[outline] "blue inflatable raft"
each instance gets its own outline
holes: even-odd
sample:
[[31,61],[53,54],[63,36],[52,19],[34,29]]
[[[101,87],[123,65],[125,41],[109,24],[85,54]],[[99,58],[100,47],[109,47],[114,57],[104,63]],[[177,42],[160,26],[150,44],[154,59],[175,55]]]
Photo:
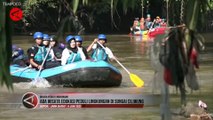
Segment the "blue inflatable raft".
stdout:
[[[66,65],[42,70],[40,77],[47,79],[47,81],[53,85],[66,85],[76,87],[107,87],[118,86],[121,84],[122,78],[120,71],[110,64],[104,61],[96,61],[84,60],[86,61],[81,61]],[[29,82],[33,80],[37,75],[38,71],[35,70],[30,68],[23,71],[15,72],[23,68],[17,65],[11,65],[10,68],[11,73],[13,73],[14,72],[14,74],[12,74],[13,82]]]

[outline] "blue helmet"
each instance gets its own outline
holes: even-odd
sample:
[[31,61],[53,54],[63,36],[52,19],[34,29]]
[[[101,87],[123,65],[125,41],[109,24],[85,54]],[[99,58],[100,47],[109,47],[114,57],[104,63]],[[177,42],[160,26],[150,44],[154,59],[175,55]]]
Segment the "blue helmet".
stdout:
[[83,42],[83,38],[82,40],[81,36],[75,36],[76,43],[77,42]]
[[39,32],[35,32],[33,36],[34,39],[38,39],[39,38],[43,39],[43,33]]
[[16,50],[18,47],[16,45],[12,45],[12,50]]
[[147,17],[151,17],[151,15],[149,14],[147,14]]
[[49,35],[47,34],[43,34],[43,40],[49,41],[50,39]]
[[67,44],[70,40],[74,39],[75,41],[75,37],[71,35],[68,35],[65,40],[66,40]]
[[19,55],[23,55],[24,54],[24,50],[20,48],[18,48],[18,51]]
[[103,41],[107,42],[107,39],[105,35],[103,34],[99,34],[98,37],[99,40],[105,40]]

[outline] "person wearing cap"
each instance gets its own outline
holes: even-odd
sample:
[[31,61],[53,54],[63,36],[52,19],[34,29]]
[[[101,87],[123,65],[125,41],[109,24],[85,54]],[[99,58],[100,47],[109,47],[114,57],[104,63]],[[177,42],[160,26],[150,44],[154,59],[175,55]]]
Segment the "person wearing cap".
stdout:
[[76,41],[74,36],[70,35],[69,34],[66,38],[67,47],[63,50],[62,55],[61,61],[61,65],[64,65],[79,61],[83,60],[82,59],[80,54],[76,45]]
[[[103,60],[109,62],[109,59],[112,59],[110,60],[114,59],[114,56],[112,52],[109,48],[105,46],[105,43],[107,43],[107,39],[105,35],[104,34],[100,34],[99,33],[98,38],[94,39],[94,40],[88,48],[87,51],[90,52],[92,50],[91,58],[95,61]],[[99,45],[100,44],[102,45]]]
[[89,59],[89,56],[88,56],[86,48],[82,46],[83,40],[81,36],[75,36],[76,44],[77,46],[82,59],[83,60]]
[[43,69],[43,67],[41,65],[44,59],[47,52],[45,48],[42,44],[43,38],[43,33],[39,32],[35,32],[33,36],[34,39],[36,44],[30,48],[27,50],[29,51],[27,51],[30,64],[32,67],[38,69],[36,70]]

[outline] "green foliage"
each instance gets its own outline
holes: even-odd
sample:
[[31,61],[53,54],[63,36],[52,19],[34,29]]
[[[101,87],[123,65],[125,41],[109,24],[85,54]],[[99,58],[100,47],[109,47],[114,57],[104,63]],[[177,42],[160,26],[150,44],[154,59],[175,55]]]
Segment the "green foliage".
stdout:
[[79,4],[79,0],[73,0],[73,9],[74,15],[76,12]]
[[25,2],[23,4],[23,10],[26,17],[31,15],[35,15],[34,14],[37,10],[41,9],[40,6],[46,4],[47,6],[45,7],[54,8],[58,8],[58,1],[50,0],[25,0]]

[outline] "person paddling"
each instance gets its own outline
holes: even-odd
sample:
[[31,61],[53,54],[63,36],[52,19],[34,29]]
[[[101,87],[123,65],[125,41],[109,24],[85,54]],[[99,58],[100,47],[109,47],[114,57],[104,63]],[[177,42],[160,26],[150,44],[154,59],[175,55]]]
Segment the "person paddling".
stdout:
[[39,32],[35,32],[33,36],[34,39],[36,43],[35,45],[28,49],[28,51],[27,51],[30,64],[32,67],[38,69],[36,70],[43,69],[43,67],[41,65],[43,61],[47,51],[46,50],[44,46],[42,46],[43,37],[43,33]]
[[[114,56],[112,52],[109,48],[105,46],[105,43],[107,43],[107,39],[105,35],[103,34],[99,34],[98,36],[98,40],[97,38],[95,39],[94,40],[88,48],[87,51],[90,52],[92,50],[91,58],[96,61],[103,60],[109,62],[109,59],[113,60],[114,58]],[[99,43],[102,45],[101,47],[99,44]],[[105,47],[105,49],[102,48]],[[98,41],[98,45],[97,43]]]
[[88,56],[86,48],[82,46],[83,40],[81,36],[75,36],[76,44],[77,46],[82,59],[82,60],[89,59],[89,56]]
[[50,38],[48,34],[43,34],[43,44],[47,52],[48,51],[49,51],[50,48],[50,52],[47,57],[45,64],[44,63],[45,68],[51,68],[56,67],[60,65],[60,62],[56,61],[55,58],[53,51],[53,49],[51,45],[50,44]]
[[75,36],[69,35],[66,37],[67,46],[68,47],[64,49],[62,53],[61,64],[62,65],[64,65],[79,61],[83,60],[82,59],[80,54],[76,45],[76,41],[74,37]]

